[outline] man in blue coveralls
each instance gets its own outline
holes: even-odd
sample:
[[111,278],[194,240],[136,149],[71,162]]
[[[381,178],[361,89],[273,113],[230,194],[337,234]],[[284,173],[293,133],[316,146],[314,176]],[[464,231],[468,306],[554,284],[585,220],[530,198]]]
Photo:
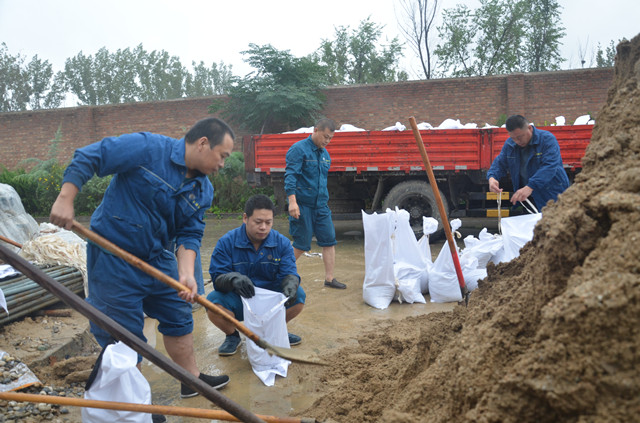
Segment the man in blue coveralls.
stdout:
[[289,228],[293,241],[294,253],[297,260],[306,251],[310,251],[312,238],[315,233],[318,245],[322,248],[322,254],[325,271],[325,279],[324,286],[339,289],[345,289],[346,285],[334,278],[335,254],[335,247],[337,243],[330,209],[328,205],[329,194],[327,187],[327,181],[331,160],[326,148],[335,133],[335,124],[331,119],[323,118],[316,123],[312,134],[307,138],[297,142],[290,147],[286,155],[285,186],[285,191],[288,198]]
[[[281,292],[289,299],[285,304],[287,322],[299,315],[304,306],[306,295],[300,284],[300,278],[297,272],[294,253],[289,239],[272,228],[274,215],[274,206],[271,200],[263,195],[253,195],[245,204],[242,226],[230,231],[219,240],[211,256],[210,273],[215,289],[207,297],[209,301],[220,306],[227,313],[240,321],[244,320],[243,307],[241,297],[250,298],[255,295],[255,286],[277,292]],[[214,313],[207,311],[210,321],[226,334],[226,339],[219,348],[219,355],[226,356],[235,354],[241,340],[239,334],[234,325]],[[289,333],[290,346],[301,344],[301,338],[294,334]]]
[[[229,376],[211,376],[198,372],[193,349],[193,323],[191,306],[197,287],[194,271],[194,262],[204,231],[204,213],[212,205],[213,187],[207,177],[222,168],[233,147],[234,133],[226,123],[216,118],[208,118],[197,122],[181,140],[146,132],[105,138],[98,142],[78,149],[64,175],[62,188],[51,210],[50,222],[70,230],[74,217],[74,199],[81,188],[95,173],[99,176],[114,175],[101,203],[91,217],[91,229],[125,250],[179,281],[192,291],[179,292],[92,243],[87,244],[87,265],[89,284],[88,302],[146,342],[143,332],[144,314],[159,321],[158,330],[162,333],[166,351],[175,362],[214,388],[221,388],[229,382]],[[112,340],[109,334],[91,322],[92,333],[103,348]],[[182,383],[181,394],[183,398],[198,395],[196,391]],[[164,249],[174,238],[177,246],[176,253]]]
[[564,191],[570,184],[568,177],[563,167],[558,141],[552,133],[535,128],[522,115],[512,115],[506,121],[506,128],[510,136],[504,144],[500,153],[494,160],[487,174],[490,191],[497,193],[504,191],[499,185],[499,180],[509,172],[514,192],[510,200],[514,205],[531,197],[535,206],[539,211],[550,200],[557,200],[558,195]]

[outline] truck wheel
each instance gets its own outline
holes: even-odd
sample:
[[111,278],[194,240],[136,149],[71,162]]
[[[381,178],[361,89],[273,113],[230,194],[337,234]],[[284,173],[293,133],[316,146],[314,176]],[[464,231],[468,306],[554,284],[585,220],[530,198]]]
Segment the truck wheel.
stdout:
[[[423,236],[423,216],[432,217],[436,218],[439,224],[437,233],[433,234],[434,238],[440,238],[444,232],[435,196],[430,185],[426,181],[413,180],[399,183],[390,190],[384,201],[384,209],[388,208],[395,209],[396,205],[400,209],[406,210],[410,215],[410,224],[417,237]],[[440,195],[443,200],[445,211],[448,217],[449,209],[446,199],[440,190]]]

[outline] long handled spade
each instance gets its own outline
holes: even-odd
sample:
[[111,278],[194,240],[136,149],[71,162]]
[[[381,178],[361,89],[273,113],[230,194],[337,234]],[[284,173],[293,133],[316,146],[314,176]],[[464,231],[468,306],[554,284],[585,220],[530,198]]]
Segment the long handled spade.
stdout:
[[450,226],[448,222],[448,217],[445,211],[444,206],[430,162],[421,136],[414,117],[410,117],[409,119],[414,135],[417,144],[421,154],[425,168],[427,172],[429,181],[436,200],[449,247],[451,253],[457,276],[462,296],[466,306],[469,300],[469,292],[465,283],[453,237]]
[[[0,400],[39,403],[44,403],[60,405],[138,412],[153,414],[157,414],[210,419],[228,421],[240,421],[235,417],[226,411],[183,407],[154,405],[104,401],[82,399],[56,396],[31,394],[10,392],[0,392]],[[300,418],[280,417],[265,415],[257,415],[257,417],[268,423],[314,423],[318,420],[311,418]]]
[[[117,246],[98,234],[85,227],[74,220],[72,230],[76,233],[124,260],[148,274],[166,284],[179,291],[189,291],[188,288],[173,278],[167,275],[140,259]],[[241,332],[250,339],[257,345],[275,355],[288,360],[302,363],[326,365],[327,364],[316,358],[311,358],[287,348],[275,346],[262,339],[236,319],[226,313],[219,307],[209,301],[203,296],[196,294],[194,300],[205,307],[212,312],[222,317],[226,320],[234,325]]]
[[156,350],[109,317],[94,307],[40,269],[4,246],[0,244],[0,258],[58,297],[68,305],[79,312],[107,332],[116,340],[123,342],[135,351],[180,381],[196,391],[206,398],[245,422],[258,423],[263,421],[255,415],[223,395],[201,380]]

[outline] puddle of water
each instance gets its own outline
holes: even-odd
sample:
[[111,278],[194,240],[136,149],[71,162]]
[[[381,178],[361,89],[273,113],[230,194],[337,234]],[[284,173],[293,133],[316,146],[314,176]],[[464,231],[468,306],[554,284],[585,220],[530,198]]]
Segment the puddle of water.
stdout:
[[[366,305],[362,298],[362,285],[364,278],[364,247],[362,223],[358,221],[335,221],[337,237],[335,277],[349,286],[345,291],[323,287],[324,269],[322,258],[317,255],[303,256],[298,260],[298,271],[302,278],[302,285],[307,293],[307,303],[302,313],[288,324],[289,331],[302,337],[302,344],[294,348],[311,356],[340,348],[352,343],[376,321],[401,318],[440,311],[452,310],[456,304],[399,304],[394,302],[386,310],[379,310]],[[224,334],[208,321],[205,310],[201,308],[194,312],[194,345],[196,360],[201,371],[208,374],[228,374],[231,380],[221,393],[254,413],[278,416],[288,416],[309,406],[322,394],[312,381],[305,380],[305,368],[307,364],[291,363],[287,378],[277,377],[274,387],[267,387],[254,375],[247,359],[245,341],[235,356],[219,357],[216,349],[224,341]],[[219,407],[200,396],[182,400],[179,395],[180,383],[146,360],[143,363],[143,373],[151,385],[154,404],[210,409]],[[210,256],[218,239],[228,231],[240,225],[242,220],[238,218],[225,219],[209,218],[202,245],[202,261],[206,282],[210,278],[208,274]],[[155,320],[147,319],[145,332],[150,344],[166,355]],[[288,236],[288,224],[285,218],[276,218],[274,225],[275,229]],[[204,419],[167,416],[168,422],[198,422]],[[443,241],[432,243],[433,260],[442,247]],[[475,235],[484,226],[491,226],[492,222],[481,222],[485,225],[476,225]],[[313,243],[311,253],[318,253],[322,250]],[[212,285],[207,283],[205,296],[211,291]],[[463,246],[461,238],[458,243]]]

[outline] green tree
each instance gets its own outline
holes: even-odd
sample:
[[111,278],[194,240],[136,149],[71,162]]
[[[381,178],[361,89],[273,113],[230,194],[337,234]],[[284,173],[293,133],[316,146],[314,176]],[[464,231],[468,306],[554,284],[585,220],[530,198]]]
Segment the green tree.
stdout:
[[471,11],[466,5],[459,5],[452,9],[445,10],[443,14],[443,24],[438,29],[441,40],[435,51],[439,59],[439,67],[443,75],[452,76],[480,76],[529,71],[542,71],[558,69],[561,59],[559,52],[560,39],[564,34],[559,18],[559,5],[556,0],[480,0],[480,8]]
[[435,17],[438,9],[438,0],[401,0],[402,16],[400,28],[410,46],[418,56],[426,79],[432,78],[434,56],[431,38],[433,34]]
[[615,45],[613,40],[611,40],[609,45],[603,49],[599,42],[596,52],[596,67],[613,67],[615,63],[616,49]]
[[360,84],[395,81],[408,79],[406,72],[398,70],[397,62],[402,56],[402,46],[397,38],[392,39],[386,46],[380,42],[383,26],[376,24],[368,18],[361,21],[357,30],[352,30],[348,27],[342,26],[336,28],[334,40],[322,40],[321,47],[315,52],[320,64],[327,66],[328,82],[331,84]]
[[5,43],[0,43],[0,112],[23,111],[29,108],[36,109],[58,107],[61,103],[64,96],[63,87],[59,79],[54,79],[51,64],[47,61],[40,60],[36,54],[29,63],[25,65],[25,59],[22,55],[11,56]]
[[214,62],[208,69],[202,60],[200,63],[192,62],[193,73],[187,74],[185,82],[185,93],[187,97],[209,96],[226,94],[230,88],[233,75],[232,72],[232,66],[228,66],[221,62],[219,66]]
[[228,93],[228,100],[220,100],[213,103],[209,109],[211,113],[219,112],[227,119],[235,121],[249,130],[263,132],[274,132],[307,125],[314,121],[317,113],[321,109],[323,101],[321,90],[326,84],[325,68],[310,57],[297,58],[290,54],[289,50],[280,51],[270,45],[259,46],[251,43],[248,50],[241,52],[248,57],[244,60],[256,70],[243,78],[235,77]]

